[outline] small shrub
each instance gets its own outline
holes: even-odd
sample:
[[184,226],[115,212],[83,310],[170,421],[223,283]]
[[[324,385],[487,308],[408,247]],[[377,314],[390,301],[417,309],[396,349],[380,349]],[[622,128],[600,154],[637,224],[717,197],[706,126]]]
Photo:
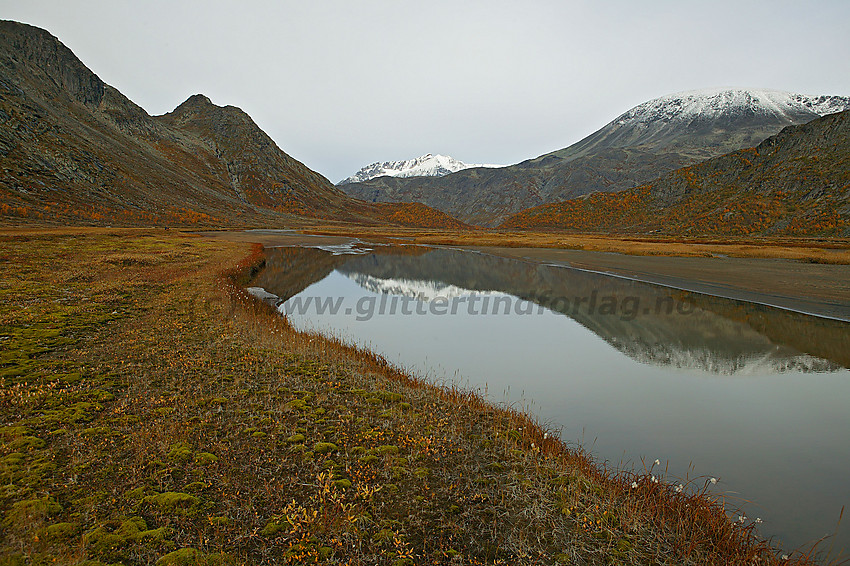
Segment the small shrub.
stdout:
[[35,450],[43,448],[45,445],[45,441],[37,437],[31,436],[23,436],[12,441],[8,446],[14,452],[23,452]]
[[7,512],[4,524],[10,527],[23,526],[38,520],[42,520],[62,512],[64,508],[50,497],[42,499],[35,499],[19,501],[13,504],[11,510]]
[[206,564],[205,558],[203,553],[193,548],[184,548],[165,555],[155,562],[155,566],[194,566],[202,564]]
[[302,399],[294,399],[290,401],[285,405],[288,408],[296,410],[302,410],[300,411],[306,410],[307,406],[307,402]]
[[62,522],[47,526],[42,531],[42,537],[50,541],[54,541],[58,542],[70,539],[76,536],[80,530],[80,526],[78,523],[66,522]]

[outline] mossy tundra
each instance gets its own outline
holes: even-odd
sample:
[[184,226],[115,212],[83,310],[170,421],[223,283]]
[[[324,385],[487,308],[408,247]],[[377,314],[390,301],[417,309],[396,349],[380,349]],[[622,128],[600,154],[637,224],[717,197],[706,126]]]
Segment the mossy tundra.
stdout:
[[294,332],[281,317],[240,291],[247,271],[262,258],[258,249],[164,231],[81,229],[9,232],[1,236],[0,391],[0,564],[640,564],[777,564],[781,562],[750,525],[735,525],[698,484],[681,491],[641,475],[605,471],[575,447],[566,446],[521,413],[494,407],[466,392],[436,388],[401,373],[379,358],[331,340]]

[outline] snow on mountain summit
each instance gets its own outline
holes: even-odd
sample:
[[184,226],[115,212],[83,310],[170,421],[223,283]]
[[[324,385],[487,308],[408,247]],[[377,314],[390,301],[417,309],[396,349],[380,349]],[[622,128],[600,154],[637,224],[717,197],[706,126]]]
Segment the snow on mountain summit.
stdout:
[[349,183],[362,182],[374,178],[382,176],[409,177],[422,176],[432,176],[441,177],[461,170],[478,167],[498,168],[503,166],[488,164],[468,164],[457,160],[449,156],[429,153],[420,157],[408,160],[381,162],[373,163],[364,167],[353,175],[339,182],[340,185]]
[[822,95],[813,96],[775,90],[740,88],[713,88],[669,94],[640,104],[620,115],[601,129],[569,147],[549,154],[567,160],[582,158],[603,150],[615,148],[626,148],[659,153],[676,153],[692,162],[699,161],[746,147],[754,146],[788,126],[805,123],[822,116],[850,109],[850,97]]
[[715,88],[681,92],[660,97],[638,105],[620,116],[611,123],[617,125],[676,120],[682,122],[694,119],[711,120],[721,116],[739,113],[750,113],[756,115],[771,115],[777,118],[793,121],[802,114],[811,114],[812,118],[850,109],[850,97],[836,96],[811,96],[783,91],[763,89]]

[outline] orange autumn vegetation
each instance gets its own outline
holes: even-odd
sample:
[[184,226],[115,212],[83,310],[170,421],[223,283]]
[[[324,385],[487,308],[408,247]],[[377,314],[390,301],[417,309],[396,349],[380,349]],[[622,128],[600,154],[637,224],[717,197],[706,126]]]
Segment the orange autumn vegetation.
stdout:
[[[17,198],[11,193],[0,192],[0,225],[39,225],[50,224],[140,226],[164,225],[194,227],[226,226],[237,227],[259,225],[270,226],[296,224],[306,220],[351,221],[350,218],[338,218],[331,212],[319,209],[293,195],[269,201],[260,214],[251,216],[237,210],[231,215],[214,215],[186,206],[166,205],[150,210],[139,208],[119,208],[103,204],[89,203],[47,201],[37,204]],[[363,225],[385,225],[411,228],[466,229],[470,227],[445,213],[420,203],[368,203],[353,199],[348,212],[358,218]]]
[[469,228],[466,224],[445,213],[421,203],[373,203],[378,217],[388,223],[411,227],[456,229]]
[[0,206],[0,223],[11,224],[23,224],[64,223],[76,225],[95,225],[112,224],[126,226],[160,225],[164,224],[179,225],[199,225],[208,226],[220,223],[221,219],[186,207],[174,206],[164,207],[156,212],[137,209],[117,209],[97,204],[82,205],[65,202],[47,202],[37,205],[18,204],[14,202],[10,204],[3,202]]
[[724,236],[800,236],[841,237],[850,233],[850,111],[825,116],[803,125],[789,127],[755,147],[738,151],[674,171],[650,183],[618,193],[598,193],[564,202],[549,204],[525,210],[508,218],[501,227],[512,229],[551,229],[638,234],[667,234],[681,236],[711,235]]
[[508,218],[500,227],[507,229],[552,229],[608,233],[704,235],[743,236],[760,235],[815,236],[837,236],[850,226],[850,216],[837,212],[838,202],[825,206],[823,201],[806,201],[803,194],[789,194],[780,190],[770,194],[750,194],[723,190],[693,194],[668,207],[659,207],[653,202],[652,185],[646,185],[618,193],[596,193],[583,198],[531,208]]

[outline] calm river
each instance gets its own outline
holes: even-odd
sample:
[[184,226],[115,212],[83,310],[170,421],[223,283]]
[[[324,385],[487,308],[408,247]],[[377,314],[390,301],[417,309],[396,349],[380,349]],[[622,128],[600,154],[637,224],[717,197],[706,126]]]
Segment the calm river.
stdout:
[[[659,458],[669,481],[691,480],[701,488],[710,477],[719,479],[713,490],[726,496],[728,509],[762,520],[758,530],[788,552],[834,532],[842,507],[850,501],[850,323],[828,320],[748,303],[722,299],[571,269],[454,250],[413,247],[377,247],[360,254],[343,247],[336,249],[289,247],[267,249],[267,266],[251,285],[264,290],[296,327],[340,336],[383,355],[391,361],[435,382],[453,383],[485,393],[491,400],[523,406],[567,441],[578,443],[612,468],[641,468]],[[820,544],[825,552],[834,541],[833,557],[850,552],[850,530],[845,519],[836,536]]]

